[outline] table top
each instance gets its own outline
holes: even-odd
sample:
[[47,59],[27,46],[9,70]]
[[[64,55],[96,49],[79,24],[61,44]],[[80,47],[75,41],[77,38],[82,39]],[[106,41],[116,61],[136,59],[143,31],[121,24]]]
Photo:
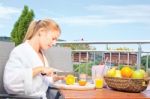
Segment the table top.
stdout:
[[132,93],[124,92],[116,91],[111,89],[105,88],[101,89],[97,89],[89,90],[80,91],[82,90],[78,91],[80,90],[67,90],[61,89],[60,91],[64,98],[65,99],[129,99],[127,98],[134,99],[148,99],[148,98],[150,99],[150,90],[147,90],[143,92],[139,93]]

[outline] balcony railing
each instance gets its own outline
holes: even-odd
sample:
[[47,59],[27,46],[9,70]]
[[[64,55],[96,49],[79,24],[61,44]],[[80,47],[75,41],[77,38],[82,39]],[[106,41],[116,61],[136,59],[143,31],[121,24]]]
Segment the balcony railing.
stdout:
[[[104,55],[106,55],[103,53],[109,53],[110,57],[108,61],[110,66],[112,62],[111,56],[113,52],[118,53],[118,66],[121,62],[120,55],[122,53],[127,53],[127,65],[131,64],[130,63],[130,53],[135,53],[137,55],[136,60],[136,64],[135,64],[137,69],[141,68],[141,58],[142,54],[147,54],[144,56],[148,56],[146,58],[146,68],[144,69],[148,70],[149,59],[149,55],[150,51],[145,51],[141,50],[144,48],[141,46],[148,44],[150,44],[150,41],[149,40],[145,41],[144,40],[140,41],[65,41],[57,42],[57,45],[62,44],[82,44],[97,45],[107,45],[105,46],[109,45],[124,44],[137,46],[137,50],[136,48],[135,51],[127,50],[82,50],[78,49],[76,50],[72,50],[72,53],[77,53],[78,51],[79,55],[79,60],[78,62],[74,62],[74,64],[78,63],[79,64],[85,63],[84,64],[88,63],[89,57],[88,55],[90,55],[87,53],[93,53],[92,56],[93,54],[93,61],[95,64],[96,56],[95,58],[95,53],[101,53],[102,57],[102,61],[104,59]],[[81,58],[81,53],[84,52],[85,52],[87,56],[86,57],[84,60]],[[85,68],[86,70],[87,72],[87,67]],[[80,68],[80,65],[79,66]]]

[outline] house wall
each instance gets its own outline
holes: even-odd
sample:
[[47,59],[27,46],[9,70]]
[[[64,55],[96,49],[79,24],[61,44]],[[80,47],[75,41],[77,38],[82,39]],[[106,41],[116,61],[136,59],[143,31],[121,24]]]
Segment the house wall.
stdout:
[[[137,54],[135,53],[129,53],[129,61],[128,58],[128,53],[122,52],[120,52],[120,61],[119,58],[119,53],[114,53],[116,52],[112,53],[111,54],[111,63],[115,64],[113,65],[123,64],[128,65],[126,64],[133,65],[137,63]],[[104,59],[108,58],[109,61],[110,59],[110,53],[104,53]]]

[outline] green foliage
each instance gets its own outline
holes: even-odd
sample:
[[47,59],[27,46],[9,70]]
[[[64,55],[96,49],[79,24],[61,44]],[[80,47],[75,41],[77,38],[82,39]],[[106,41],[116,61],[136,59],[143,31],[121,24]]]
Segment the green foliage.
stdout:
[[126,47],[113,48],[107,46],[107,50],[117,50],[122,51],[120,50],[125,51],[130,51],[134,50]]
[[[142,56],[141,60],[141,64],[145,67],[146,67],[147,56]],[[150,56],[148,56],[149,57],[148,60],[148,64],[149,62],[148,66],[150,69]]]
[[88,45],[90,44],[60,44],[60,46],[72,48],[70,49],[75,50],[94,50],[96,49],[91,46]]
[[89,75],[91,75],[91,70],[92,66],[96,63],[92,62],[87,62],[89,63],[76,64],[74,64],[74,71],[80,73],[85,73]]
[[34,14],[33,10],[29,10],[28,6],[24,6],[24,8],[21,15],[18,19],[14,25],[14,27],[11,33],[11,41],[15,42],[16,45],[20,44],[21,43],[22,43],[24,37],[27,31],[28,27],[30,23],[33,19],[34,18]]
[[121,64],[118,66],[118,70],[121,70],[124,66],[125,65]]

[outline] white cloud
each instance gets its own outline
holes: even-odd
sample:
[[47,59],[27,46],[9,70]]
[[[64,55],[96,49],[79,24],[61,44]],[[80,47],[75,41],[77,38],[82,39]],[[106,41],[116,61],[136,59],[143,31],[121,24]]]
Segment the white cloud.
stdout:
[[3,6],[1,3],[0,6],[0,28],[2,29],[9,26],[7,25],[10,24],[11,20],[13,20],[14,15],[19,14],[21,11],[22,10],[14,7]]
[[97,11],[101,13],[112,14],[121,15],[125,15],[129,16],[130,15],[135,16],[139,16],[143,15],[141,16],[150,15],[149,11],[150,13],[150,5],[122,5],[124,6],[116,5],[92,5],[84,8],[88,9],[86,10],[92,11],[96,11],[97,13]]
[[56,18],[59,22],[64,23],[75,25],[97,25],[102,26],[116,24],[120,24],[137,23],[146,24],[150,24],[150,5],[128,5],[124,6],[112,5],[92,5],[84,8],[88,11],[89,15],[91,13],[95,15],[83,16],[77,16]]
[[9,7],[0,5],[0,20],[3,19],[7,19],[12,18],[10,17],[14,14],[16,14],[20,13],[21,10],[17,8],[13,7]]
[[119,6],[115,5],[117,6],[113,5],[93,5],[86,7],[87,10],[97,13],[99,13],[105,16],[105,19],[112,19],[119,18],[123,20],[133,20],[129,22],[131,22],[138,23],[136,22],[145,23],[150,23],[150,5],[129,5]]
[[57,22],[68,24],[81,26],[80,25],[89,26],[93,25],[92,26],[94,25],[95,26],[99,25],[97,26],[102,26],[114,24],[121,23],[127,23],[132,22],[132,20],[126,19],[123,20],[118,18],[116,19],[106,19],[103,17],[96,15],[98,16],[81,16],[71,17],[67,17],[55,18],[55,20],[59,21]]

